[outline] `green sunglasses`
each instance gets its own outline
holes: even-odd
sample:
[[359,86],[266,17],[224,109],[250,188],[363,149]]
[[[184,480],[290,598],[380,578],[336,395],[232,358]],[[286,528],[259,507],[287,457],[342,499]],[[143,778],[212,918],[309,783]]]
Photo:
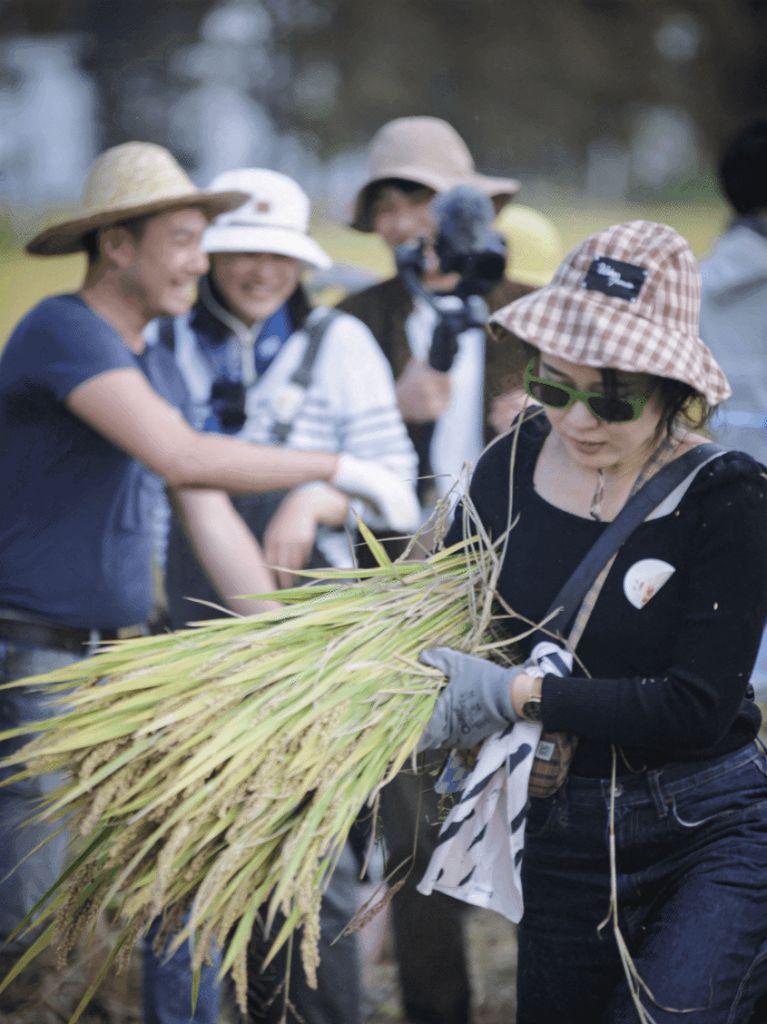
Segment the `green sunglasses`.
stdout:
[[617,423],[634,421],[640,418],[650,394],[632,398],[624,398],[606,395],[604,393],[579,391],[569,385],[536,376],[534,372],[538,357],[533,357],[527,365],[524,374],[524,389],[529,396],[541,405],[564,410],[568,409],[575,401],[582,401],[595,418],[611,423]]

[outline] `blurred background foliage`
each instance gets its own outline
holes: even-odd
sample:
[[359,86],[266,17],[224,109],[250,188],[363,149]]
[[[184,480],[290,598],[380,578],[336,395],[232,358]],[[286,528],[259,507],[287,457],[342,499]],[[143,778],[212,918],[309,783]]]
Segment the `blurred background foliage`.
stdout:
[[387,257],[375,243],[340,228],[365,168],[364,149],[375,129],[394,116],[428,113],[449,119],[467,140],[483,172],[515,175],[523,181],[522,200],[552,216],[568,244],[610,221],[640,214],[666,220],[686,234],[701,255],[722,227],[725,215],[714,181],[717,155],[725,138],[767,108],[767,0],[427,0],[98,0],[0,0],[0,248],[5,255],[0,310],[3,328],[42,293],[78,283],[80,260],[28,261],[18,255],[23,241],[47,217],[76,203],[89,162],[103,148],[132,138],[170,146],[200,185],[231,166],[266,165],[295,176],[314,198],[320,236],[337,258],[385,271]]

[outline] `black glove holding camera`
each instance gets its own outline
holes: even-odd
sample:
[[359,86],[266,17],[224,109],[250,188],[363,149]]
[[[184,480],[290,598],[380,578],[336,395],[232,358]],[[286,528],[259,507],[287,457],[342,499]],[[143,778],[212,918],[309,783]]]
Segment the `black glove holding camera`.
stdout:
[[[413,296],[421,296],[436,312],[438,317],[432,336],[427,363],[435,370],[448,373],[458,352],[458,335],[471,328],[484,328],[488,317],[488,307],[483,297],[503,279],[506,263],[506,244],[503,236],[492,228],[495,212],[491,199],[471,186],[459,185],[439,195],[433,203],[437,229],[433,247],[438,258],[440,271],[445,274],[458,273],[459,281],[451,295],[436,295],[422,285],[429,239],[399,245],[394,252],[399,275]],[[430,454],[434,423],[408,425],[419,457],[419,496],[423,499],[431,484],[432,472]]]

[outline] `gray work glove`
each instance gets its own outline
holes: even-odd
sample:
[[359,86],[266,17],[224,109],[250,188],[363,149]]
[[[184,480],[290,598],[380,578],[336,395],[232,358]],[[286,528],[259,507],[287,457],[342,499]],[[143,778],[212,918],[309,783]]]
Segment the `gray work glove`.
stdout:
[[390,529],[398,533],[410,533],[416,530],[420,524],[421,512],[413,483],[402,479],[389,469],[376,462],[364,460],[344,452],[339,458],[336,473],[329,483],[352,497],[359,497],[372,506],[378,516],[366,519],[374,529]]
[[438,647],[424,650],[419,657],[422,662],[441,671],[448,679],[448,684],[439,695],[434,710],[417,747],[418,751],[443,748],[472,747],[494,733],[519,720],[513,709],[511,697],[511,685],[516,676],[526,670],[526,666],[504,668],[485,659],[463,653],[448,647]]

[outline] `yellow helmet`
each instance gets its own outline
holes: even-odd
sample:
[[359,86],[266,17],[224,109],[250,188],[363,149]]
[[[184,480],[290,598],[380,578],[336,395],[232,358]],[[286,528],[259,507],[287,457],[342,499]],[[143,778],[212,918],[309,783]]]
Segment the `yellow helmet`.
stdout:
[[550,219],[535,209],[514,202],[505,206],[499,214],[495,222],[495,228],[503,234],[508,244],[507,276],[513,280],[539,287],[548,283],[564,255],[564,242],[558,229]]

